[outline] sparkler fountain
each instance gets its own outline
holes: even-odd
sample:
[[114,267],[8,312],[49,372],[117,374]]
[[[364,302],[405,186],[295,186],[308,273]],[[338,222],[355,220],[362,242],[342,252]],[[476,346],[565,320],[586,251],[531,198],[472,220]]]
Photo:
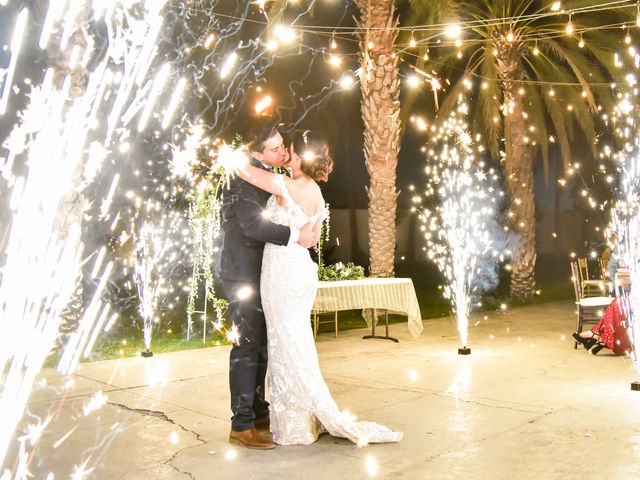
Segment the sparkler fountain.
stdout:
[[[169,242],[166,241],[164,224],[155,225],[147,219],[142,219],[139,228],[134,230],[134,255],[133,264],[134,280],[140,301],[139,308],[143,323],[144,342],[146,350],[140,353],[144,357],[154,356],[150,350],[153,324],[157,322],[156,311],[160,294],[164,286],[163,258],[168,252]],[[147,212],[154,207],[148,203],[145,209]]]
[[[487,169],[484,162],[476,160],[476,154],[482,154],[484,150],[481,145],[474,146],[465,119],[468,108],[462,96],[458,100],[457,108],[442,124],[439,128],[433,127],[431,144],[428,148],[427,184],[424,196],[416,195],[413,199],[422,224],[428,257],[435,262],[446,281],[443,295],[451,302],[462,347],[457,352],[462,355],[469,355],[472,350],[468,346],[468,323],[473,304],[482,292],[497,285],[497,265],[504,257],[506,234],[498,224],[500,201],[504,194],[497,188],[498,176],[494,169]],[[421,203],[427,199],[436,202],[431,208]]]
[[634,47],[630,47],[627,52],[631,62],[630,67],[620,55],[616,54],[616,64],[623,80],[618,86],[618,103],[611,114],[606,116],[614,128],[614,133],[619,149],[605,148],[604,153],[611,156],[617,172],[618,182],[614,191],[615,201],[612,217],[613,228],[618,234],[619,255],[621,261],[629,270],[630,292],[620,292],[619,303],[627,321],[627,330],[632,348],[628,354],[633,363],[637,380],[631,383],[631,390],[640,391],[640,292],[640,131],[640,86],[637,81],[640,70],[640,55]]
[[[37,375],[57,338],[61,315],[75,289],[83,263],[92,260],[96,288],[68,342],[62,348],[57,370],[66,375],[73,373],[81,357],[87,357],[101,334],[110,328],[119,316],[105,300],[112,273],[120,271],[103,244],[82,260],[82,221],[102,222],[123,247],[132,233],[123,213],[123,186],[132,181],[121,171],[136,160],[136,150],[146,141],[168,147],[168,141],[179,143],[187,118],[181,114],[185,92],[190,92],[200,111],[194,121],[213,118],[207,134],[215,137],[239,115],[248,90],[278,59],[273,49],[291,39],[291,29],[271,28],[270,20],[254,28],[255,38],[248,40],[242,29],[256,4],[264,8],[264,2],[235,2],[238,15],[216,15],[221,2],[179,2],[170,4],[164,0],[139,0],[120,2],[51,0],[41,18],[29,7],[18,11],[17,2],[0,2],[0,13],[7,18],[15,13],[7,66],[0,70],[0,118],[11,123],[22,100],[27,103],[8,138],[3,138],[0,166],[2,188],[10,189],[11,224],[7,230],[0,286],[0,326],[4,333],[0,359],[2,366],[0,457],[4,461]],[[160,277],[155,285],[149,280],[151,272],[159,272],[157,262],[141,257],[135,274],[141,287],[141,307],[147,328],[151,323],[153,307],[167,285]],[[91,172],[86,183],[103,182],[107,165],[115,171],[105,197],[83,199],[78,172]],[[37,48],[59,53],[42,78],[22,78]],[[81,202],[84,213],[63,228],[56,221],[69,197]],[[340,88],[333,80],[331,86],[307,97],[303,116]],[[24,435],[15,469],[16,478],[26,477],[33,452],[27,452]],[[149,248],[167,248],[143,239],[147,226],[138,232],[137,248],[153,257]],[[28,438],[34,445],[49,420],[27,428],[35,433]],[[320,48],[301,44],[289,53],[298,55],[302,49],[320,54]],[[149,189],[130,196],[146,206]],[[75,476],[79,478],[93,470],[84,463]],[[133,175],[146,177],[146,170],[132,166]],[[294,24],[310,11],[311,5],[299,11]],[[145,344],[149,347],[151,329],[145,328]],[[239,333],[233,330],[227,334],[232,338]],[[89,215],[92,204],[97,213]]]
[[[76,222],[62,228],[58,221],[63,203],[78,187],[76,172],[82,172],[86,154],[96,151],[87,148],[91,138],[98,138],[106,150],[117,141],[124,148],[129,134],[128,122],[140,108],[141,95],[132,93],[146,81],[146,86],[139,93],[149,92],[158,82],[146,79],[157,51],[153,48],[163,17],[159,14],[165,2],[137,2],[135,6],[92,4],[93,22],[104,22],[110,35],[107,48],[101,52],[90,49],[91,42],[84,52],[71,41],[74,32],[84,31],[79,2],[68,3],[52,1],[40,32],[40,47],[45,48],[54,29],[61,29],[61,50],[69,49],[76,52],[73,57],[85,67],[93,60],[96,68],[87,76],[84,93],[71,96],[72,81],[66,76],[59,86],[55,78],[60,72],[48,67],[43,78],[31,90],[27,99],[28,103],[2,147],[8,152],[1,160],[0,169],[7,187],[11,189],[12,220],[4,253],[6,257],[0,280],[0,327],[3,331],[3,347],[0,353],[4,380],[0,400],[3,430],[0,434],[0,458],[4,461],[10,441],[21,418],[35,379],[56,339],[62,313],[75,287],[81,265],[81,226]],[[110,261],[102,268],[102,258],[99,254],[93,267],[99,280],[94,296],[61,354],[58,369],[63,374],[72,373],[82,353],[87,355],[100,332],[115,320],[100,298],[113,267]],[[0,106],[0,115],[7,113],[17,89],[20,70],[18,61],[29,38],[24,38],[29,10],[25,8],[18,15],[11,45],[9,69],[4,76]],[[26,474],[30,456],[22,439],[16,471]],[[102,130],[100,120],[110,106],[106,130]],[[145,21],[134,21],[141,12],[145,15]],[[138,122],[138,130],[145,128],[144,122]],[[31,445],[37,444],[37,438],[30,438]],[[116,100],[110,105],[104,100],[108,98]],[[148,110],[155,102],[147,101]]]

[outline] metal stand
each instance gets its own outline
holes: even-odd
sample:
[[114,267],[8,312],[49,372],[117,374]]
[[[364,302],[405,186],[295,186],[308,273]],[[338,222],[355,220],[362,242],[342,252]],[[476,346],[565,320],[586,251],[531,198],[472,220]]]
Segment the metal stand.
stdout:
[[369,339],[373,338],[390,340],[399,343],[399,340],[393,337],[389,336],[388,312],[385,308],[385,336],[375,335],[375,328],[377,320],[377,311],[374,307],[373,311],[372,326],[372,334],[363,336],[363,339]]
[[640,391],[640,382],[632,382],[631,385],[631,390],[634,391]]
[[146,350],[141,352],[141,356],[146,358],[153,357],[153,352],[149,351],[150,350]]
[[466,346],[463,347],[458,349],[458,354],[461,355],[467,355],[471,354],[471,349]]
[[[203,343],[206,343],[206,338],[207,316],[207,306],[208,294],[207,296],[208,288],[208,282],[209,281],[205,280],[204,301],[204,305],[203,310],[194,310],[192,314],[202,314],[203,330],[203,337],[202,339]],[[190,340],[190,332],[188,329],[187,334],[187,340]]]

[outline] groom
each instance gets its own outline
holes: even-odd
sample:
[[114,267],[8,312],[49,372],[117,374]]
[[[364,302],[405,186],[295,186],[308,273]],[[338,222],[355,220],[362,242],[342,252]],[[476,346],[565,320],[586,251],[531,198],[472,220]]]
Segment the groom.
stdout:
[[[265,319],[262,309],[260,294],[260,273],[265,242],[283,245],[297,242],[308,249],[315,244],[311,223],[299,229],[276,224],[266,219],[263,213],[270,194],[239,178],[234,178],[223,192],[223,225],[224,237],[221,258],[221,275],[222,287],[228,300],[231,322],[238,328],[239,338],[232,346],[229,371],[232,417],[232,424],[229,441],[252,449],[271,449],[275,446],[271,440],[261,435],[257,429],[269,429],[269,405],[265,400],[265,379],[267,367],[267,337]],[[269,170],[284,165],[289,158],[282,137],[274,124],[266,127],[260,127],[251,132],[246,139],[249,143],[253,164]]]

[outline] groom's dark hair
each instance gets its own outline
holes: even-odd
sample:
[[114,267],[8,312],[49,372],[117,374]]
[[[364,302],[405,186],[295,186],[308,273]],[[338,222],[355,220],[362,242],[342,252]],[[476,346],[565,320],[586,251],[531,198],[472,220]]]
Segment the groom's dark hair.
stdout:
[[256,124],[249,129],[246,135],[245,140],[251,152],[257,152],[261,153],[264,149],[264,142],[275,135],[278,131],[279,124],[272,121],[270,122],[264,122]]

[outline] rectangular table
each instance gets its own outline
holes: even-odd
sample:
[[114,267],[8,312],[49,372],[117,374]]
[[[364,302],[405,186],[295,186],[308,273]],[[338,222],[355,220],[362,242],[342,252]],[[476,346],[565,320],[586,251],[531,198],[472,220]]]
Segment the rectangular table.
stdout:
[[[365,338],[384,338],[398,342],[397,339],[388,336],[388,316],[389,312],[408,316],[408,328],[413,336],[417,337],[423,330],[422,320],[414,286],[410,278],[365,278],[357,280],[329,281],[320,281],[313,307],[314,312],[322,312],[344,310],[362,309],[364,318],[372,329],[372,335],[365,336]],[[385,310],[385,316],[386,336],[379,336],[375,334],[375,325],[377,321],[377,310]]]

